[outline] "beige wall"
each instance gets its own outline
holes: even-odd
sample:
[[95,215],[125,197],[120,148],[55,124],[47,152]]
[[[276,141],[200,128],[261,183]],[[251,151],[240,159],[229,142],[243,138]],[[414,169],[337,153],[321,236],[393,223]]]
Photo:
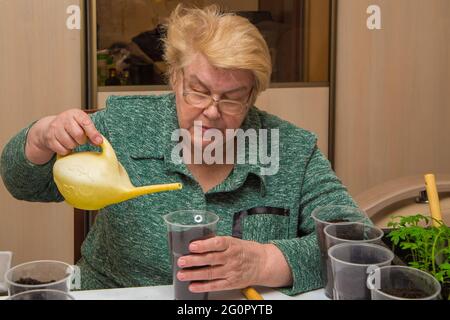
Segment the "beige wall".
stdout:
[[[271,88],[264,92],[257,100],[256,105],[261,109],[273,114],[298,126],[311,131],[318,135],[318,145],[322,152],[326,155],[328,154],[328,134],[329,88],[325,87],[318,87],[316,88]],[[138,92],[134,91],[132,92],[99,92],[98,97],[98,104],[99,108],[105,107],[105,103],[108,96],[113,95],[133,95],[158,94],[165,93],[165,91],[156,91],[152,92],[146,91]]]
[[256,104],[260,108],[264,110],[307,130],[314,132],[318,137],[318,146],[327,157],[328,153],[328,131],[329,97],[329,87],[318,87],[316,88],[287,88],[269,89],[261,95]]
[[[22,128],[45,115],[58,113],[71,107],[81,107],[81,78],[80,31],[69,31],[66,27],[66,9],[69,5],[80,4],[80,0],[15,0],[13,1],[0,1],[0,150],[4,147],[8,140]],[[73,210],[64,204],[35,204],[17,201],[10,196],[1,182],[0,184],[0,251],[5,250],[14,251],[14,264],[37,259],[53,259],[73,263]]]
[[[385,181],[399,177],[430,172],[450,173],[450,14],[450,0],[339,0],[338,25],[336,151],[336,171],[354,195]],[[382,12],[382,30],[369,31],[366,26],[368,5],[380,5]]]

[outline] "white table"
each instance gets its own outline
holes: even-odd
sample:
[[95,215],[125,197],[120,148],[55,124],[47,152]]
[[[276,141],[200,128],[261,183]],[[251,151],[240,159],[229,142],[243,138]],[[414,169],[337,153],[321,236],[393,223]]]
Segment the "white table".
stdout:
[[[154,287],[126,288],[122,289],[116,289],[70,292],[77,300],[173,300],[173,286],[156,286]],[[268,288],[262,288],[256,287],[255,289],[262,295],[265,300],[329,300],[325,295],[323,289],[309,292],[292,297],[285,295],[278,291]],[[240,290],[234,290],[230,291],[209,293],[209,300],[245,300],[245,297],[241,294]]]
[[[147,287],[127,288],[102,290],[82,291],[75,291],[70,293],[72,294],[76,300],[173,300],[173,286],[157,286],[153,287]],[[262,295],[265,300],[330,300],[325,296],[323,288],[321,289],[302,294],[292,297],[285,295],[278,291],[268,288],[262,288],[256,287],[255,289]],[[245,300],[245,297],[241,294],[240,290],[231,290],[233,291],[216,292],[210,293],[209,298],[211,300]],[[0,297],[0,301],[5,299],[8,297]]]

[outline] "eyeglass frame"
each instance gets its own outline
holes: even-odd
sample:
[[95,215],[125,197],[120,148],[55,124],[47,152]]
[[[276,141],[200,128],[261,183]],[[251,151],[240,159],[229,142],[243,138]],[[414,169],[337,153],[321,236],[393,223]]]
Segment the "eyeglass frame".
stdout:
[[[250,105],[250,101],[252,97],[254,89],[254,87],[252,87],[252,88],[246,101],[247,102],[242,102],[237,100],[227,99],[217,99],[210,95],[195,91],[186,91],[185,86],[184,69],[182,73],[183,77],[183,92],[182,94],[185,102],[193,107],[204,110],[208,109],[211,105],[216,104],[218,109],[220,113],[224,113],[224,114],[237,116],[238,115],[242,115],[248,109]],[[242,111],[241,112],[237,114],[233,114],[227,113],[222,111],[220,107],[220,102],[225,102],[239,103],[242,107]],[[204,107],[200,107],[193,105],[192,104],[188,102],[186,98],[189,94],[194,94],[205,97],[210,99],[210,102]]]

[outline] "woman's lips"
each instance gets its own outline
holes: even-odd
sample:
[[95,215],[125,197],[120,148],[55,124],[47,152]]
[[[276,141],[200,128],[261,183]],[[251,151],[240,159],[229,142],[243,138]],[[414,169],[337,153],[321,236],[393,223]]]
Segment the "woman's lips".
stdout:
[[202,133],[203,134],[204,134],[209,130],[213,130],[213,129],[221,131],[219,129],[211,127],[205,126],[200,126],[202,127],[197,127],[198,129],[196,130],[200,129]]
[[[214,136],[216,136],[217,135],[217,131],[224,135],[224,132],[218,128],[206,126],[202,125],[203,126],[194,126],[194,130],[193,135],[196,136],[201,136],[201,138],[204,138],[205,134],[209,131],[209,134],[211,134]],[[212,131],[212,132],[209,130],[215,130],[216,132]]]
[[215,129],[214,128],[203,126],[201,127],[203,135],[206,131],[207,131],[211,129]]

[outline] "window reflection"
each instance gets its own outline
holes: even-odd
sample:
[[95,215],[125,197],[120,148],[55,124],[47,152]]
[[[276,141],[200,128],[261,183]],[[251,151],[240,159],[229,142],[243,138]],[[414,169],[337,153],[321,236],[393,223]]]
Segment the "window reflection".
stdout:
[[330,0],[283,0],[279,1],[267,0],[224,0],[220,1],[206,0],[176,1],[172,0],[97,0],[97,44],[98,86],[164,85],[166,66],[162,59],[163,53],[160,40],[164,35],[162,24],[179,2],[201,7],[214,3],[220,5],[226,12],[234,12],[249,19],[261,32],[269,45],[273,62],[272,83],[313,82],[328,82],[329,52]]

